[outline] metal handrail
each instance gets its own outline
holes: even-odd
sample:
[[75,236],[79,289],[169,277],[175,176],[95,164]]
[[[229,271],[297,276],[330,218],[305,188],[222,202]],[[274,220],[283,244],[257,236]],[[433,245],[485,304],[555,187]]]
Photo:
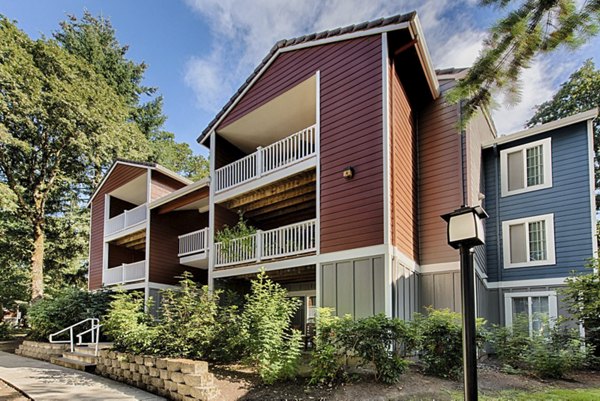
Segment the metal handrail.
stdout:
[[77,345],[79,345],[83,344],[82,337],[86,334],[91,332],[92,334],[92,343],[95,344],[95,356],[98,356],[98,352],[100,333],[100,328],[103,324],[98,324],[94,326],[93,323],[91,328],[85,331],[78,334],[77,333],[78,340]]
[[[69,343],[70,345],[71,352],[74,352],[74,328],[86,322],[91,321],[92,325],[92,328],[100,326],[98,318],[87,318],[70,326],[52,334],[49,337],[49,343]],[[67,331],[69,331],[69,340],[55,340],[52,338]],[[92,330],[92,342],[96,342],[97,338],[93,337],[95,333]]]

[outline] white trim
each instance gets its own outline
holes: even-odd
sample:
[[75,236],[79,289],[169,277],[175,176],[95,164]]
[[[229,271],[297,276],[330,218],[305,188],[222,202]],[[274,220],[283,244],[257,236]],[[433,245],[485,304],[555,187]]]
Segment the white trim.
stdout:
[[373,246],[329,253],[296,258],[268,263],[259,263],[242,267],[213,270],[211,273],[212,278],[221,278],[256,273],[262,268],[268,271],[277,270],[300,266],[321,264],[331,262],[336,262],[377,256],[386,255],[388,247],[381,245]]
[[390,115],[390,94],[388,50],[387,32],[383,32],[381,36],[382,89],[382,131],[383,153],[382,157],[384,174],[383,175],[383,234],[384,244],[391,244],[391,233],[392,229],[391,224],[391,187],[390,182],[391,178],[390,159]]
[[398,263],[399,263],[404,267],[414,272],[421,273],[421,268],[418,263],[403,252],[395,246],[390,246],[388,252],[391,255],[396,258]]
[[211,185],[209,185],[209,213],[208,217],[209,221],[209,228],[208,232],[209,236],[208,241],[208,269],[207,278],[209,290],[212,291],[214,286],[213,274],[214,264],[214,242],[215,220],[215,191],[214,186],[212,183],[215,171],[216,143],[215,132],[213,129],[209,134],[210,139],[209,176],[209,180],[211,181]]
[[592,242],[593,258],[597,258],[598,254],[597,229],[596,201],[595,166],[594,136],[593,122],[592,119],[587,121],[588,149],[589,168],[590,198],[591,226]]
[[[502,221],[502,237],[503,259],[503,265],[504,269],[540,266],[548,266],[556,264],[554,234],[554,214],[546,214],[511,220]],[[538,261],[531,261],[516,263],[510,263],[510,241],[509,228],[514,225],[521,224],[525,224],[525,239],[526,255],[529,259],[529,236],[528,223],[541,221],[545,221],[546,247],[547,259]]]
[[[261,69],[239,95],[238,94],[232,103],[214,123],[209,126],[213,131],[223,120],[260,78],[278,56],[282,53],[293,51],[305,48],[318,46],[362,37],[375,35],[386,32],[404,29],[409,29],[413,39],[417,38],[417,52],[426,75],[429,86],[434,98],[439,97],[439,85],[424,38],[418,17],[415,15],[412,21],[407,21],[395,24],[331,37],[318,40],[314,40],[278,49],[267,61]],[[203,145],[208,136],[200,133],[198,142]]]
[[147,217],[145,220],[132,226],[126,228],[104,237],[105,242],[111,242],[115,240],[146,229],[147,225]]
[[[500,152],[501,189],[501,197],[505,197],[534,191],[549,188],[553,186],[552,171],[552,154],[551,137],[502,150]],[[526,151],[531,148],[536,147],[542,145],[543,169],[543,173],[544,183],[527,187],[527,160]],[[508,154],[520,152],[523,159],[523,188],[514,190],[509,190],[508,175]]]
[[512,298],[528,297],[529,330],[530,334],[532,333],[532,322],[531,318],[533,315],[531,309],[531,297],[548,297],[548,308],[549,324],[552,325],[558,317],[558,305],[556,291],[548,291],[515,292],[504,292],[505,308],[504,307],[505,316],[505,326],[512,326]]
[[316,70],[316,105],[315,134],[316,168],[316,218],[317,224],[315,236],[317,256],[318,254],[319,256],[321,247],[320,238],[320,218],[321,214],[320,209],[321,200],[320,175],[321,170],[320,131],[320,70]]
[[[145,308],[148,301],[149,293],[150,259],[150,234],[151,220],[150,222],[151,211],[149,207],[146,207],[146,231],[145,254]],[[150,204],[152,197],[152,171],[148,169],[147,176],[147,187],[146,192],[147,196],[146,205]]]
[[532,127],[532,128],[507,135],[503,135],[491,141],[487,142],[482,145],[482,148],[487,148],[525,138],[538,134],[557,129],[588,120],[594,120],[598,115],[598,108],[593,109],[564,118],[547,123]]
[[155,170],[180,182],[186,185],[190,185],[194,182],[193,181],[180,175],[177,173],[159,164],[155,164],[155,166],[150,168]]
[[[105,194],[104,208],[103,221],[102,246],[103,246],[102,253],[103,251],[102,262],[102,286],[105,286],[104,280],[105,275],[106,277],[106,272],[108,268],[108,242],[105,237],[106,229],[106,224],[108,220],[107,218],[110,214],[110,194]],[[91,234],[91,225],[92,221],[90,218],[90,236]],[[90,259],[90,267],[91,265],[91,257]]]
[[432,273],[445,272],[452,272],[460,270],[460,261],[454,261],[456,262],[439,263],[435,264],[421,265],[420,268],[422,274]]
[[145,289],[145,283],[143,282],[137,282],[139,283],[127,284],[124,285],[122,284],[111,285],[107,286],[113,288],[117,288],[125,290],[144,289]]
[[199,180],[161,197],[151,202],[148,207],[151,209],[153,209],[187,194],[191,193],[198,189],[205,188],[203,187],[209,186],[210,178],[204,178]]
[[512,288],[529,287],[552,286],[560,286],[565,284],[567,277],[562,277],[560,278],[532,279],[507,281],[490,282],[489,281],[487,285],[488,289],[501,289]]
[[160,283],[153,282],[149,282],[148,285],[149,285],[149,289],[157,289],[161,290],[168,289],[176,289],[180,287],[177,285],[171,285]]
[[317,309],[321,307],[321,299],[322,275],[322,270],[321,263],[317,263],[315,267],[315,271],[316,277],[315,276],[316,286],[316,305]]

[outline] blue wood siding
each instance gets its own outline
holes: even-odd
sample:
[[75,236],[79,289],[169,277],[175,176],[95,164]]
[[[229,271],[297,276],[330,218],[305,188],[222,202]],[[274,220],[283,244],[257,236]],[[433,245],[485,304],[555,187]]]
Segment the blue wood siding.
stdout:
[[[486,149],[484,153],[485,173],[485,199],[484,206],[490,217],[486,222],[486,242],[487,272],[489,281],[500,281],[566,277],[573,270],[582,270],[587,262],[593,255],[592,218],[588,152],[587,124],[584,122],[498,146],[497,152],[493,149]],[[510,220],[540,215],[554,213],[554,228],[556,265],[503,269],[502,235],[502,222]],[[549,188],[500,198],[500,151],[551,136],[553,186]]]

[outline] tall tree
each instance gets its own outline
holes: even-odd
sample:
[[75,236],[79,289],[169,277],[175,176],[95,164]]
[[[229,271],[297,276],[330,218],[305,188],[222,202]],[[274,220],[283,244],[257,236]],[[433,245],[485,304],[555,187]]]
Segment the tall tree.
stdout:
[[501,10],[509,10],[506,16],[499,19],[491,28],[485,41],[483,50],[467,74],[448,95],[449,100],[455,102],[463,101],[463,124],[467,123],[477,109],[489,107],[492,100],[492,92],[503,92],[508,102],[518,102],[520,95],[520,78],[522,70],[529,67],[535,56],[553,51],[562,45],[576,49],[592,36],[597,34],[600,28],[600,0],[587,0],[578,8],[576,0],[479,0],[481,5],[494,6]]
[[[74,16],[69,16],[68,20],[61,23],[61,30],[54,33],[54,37],[71,53],[83,58],[94,68],[97,73],[105,77],[107,81],[131,108],[130,119],[136,123],[149,142],[151,156],[149,160],[159,163],[191,179],[208,175],[208,164],[202,156],[195,155],[187,143],[177,143],[173,134],[162,130],[167,117],[163,113],[163,96],[156,96],[156,88],[143,85],[144,76],[147,66],[144,62],[137,63],[127,58],[128,46],[121,45],[116,37],[116,33],[109,20],[101,17],[97,18],[86,11],[80,19]],[[149,97],[147,102],[142,101]]]
[[[551,99],[537,106],[534,116],[526,123],[527,128],[535,125],[552,121],[595,108],[600,107],[600,70],[597,70],[592,60],[588,59],[584,64],[565,81]],[[600,160],[600,123],[596,119],[593,124],[594,130],[594,144],[596,156],[596,160]],[[596,187],[600,189],[600,168],[596,163]]]
[[41,39],[34,41],[4,17],[0,15],[0,181],[11,190],[18,208],[19,216],[29,224],[31,245],[31,295],[34,300],[43,295],[45,232],[48,217],[64,214],[64,205],[72,200],[83,186],[93,185],[94,172],[118,155],[127,154],[131,157],[146,158],[149,150],[140,148],[145,139],[135,123],[128,122],[129,106],[115,90],[83,60],[64,50],[53,40]]

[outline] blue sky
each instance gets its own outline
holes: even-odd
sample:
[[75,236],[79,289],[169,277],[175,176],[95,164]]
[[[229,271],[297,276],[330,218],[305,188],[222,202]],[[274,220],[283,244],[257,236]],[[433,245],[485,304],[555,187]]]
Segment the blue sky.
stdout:
[[[194,142],[197,136],[277,40],[389,15],[417,10],[422,23],[435,68],[467,66],[476,58],[487,28],[499,15],[497,10],[479,7],[476,0],[406,0],[402,1],[368,0],[126,0],[1,0],[0,13],[18,21],[18,26],[33,37],[50,36],[67,14],[81,15],[84,10],[110,18],[120,42],[129,45],[129,58],[148,63],[145,84],[158,87],[165,100],[164,110],[168,117],[166,129],[175,133],[178,140],[190,143],[196,152],[206,154],[205,149]],[[598,66],[600,39],[596,38],[576,52],[563,51],[537,59],[524,74],[522,103],[512,107],[503,106],[501,98],[494,116],[499,133],[506,133],[518,130],[532,113],[532,107],[548,99],[562,81],[587,58],[594,56]]]

